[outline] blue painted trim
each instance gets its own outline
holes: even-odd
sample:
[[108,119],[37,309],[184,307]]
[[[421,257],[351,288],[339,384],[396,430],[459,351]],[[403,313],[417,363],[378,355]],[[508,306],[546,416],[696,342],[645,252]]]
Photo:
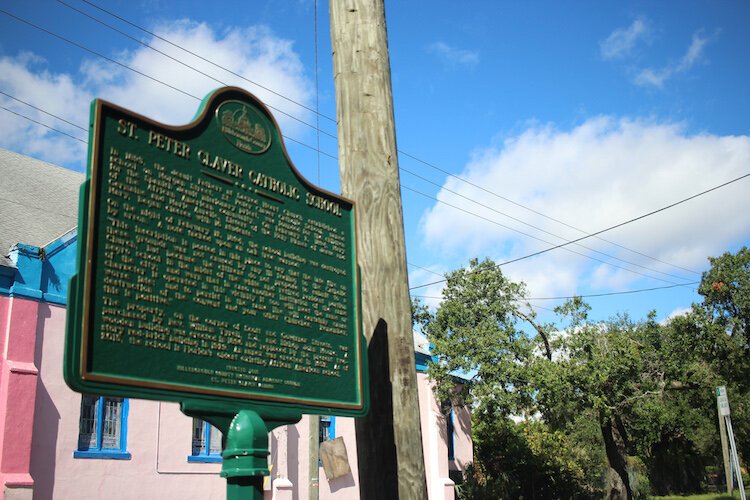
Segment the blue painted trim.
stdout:
[[17,284],[16,284],[11,287],[9,295],[12,297],[17,297],[34,299],[41,300],[44,294],[38,289],[31,288],[27,287]]
[[222,459],[221,455],[191,455],[187,457],[188,463],[221,463]]
[[41,299],[42,301],[58,305],[67,306],[67,296],[49,293],[43,293]]
[[70,277],[76,273],[77,227],[42,248],[21,243],[12,246],[9,257],[14,266],[0,266],[0,294],[15,297],[42,301],[64,306],[67,305],[67,288]]
[[423,353],[419,352],[415,352],[415,357],[416,371],[423,373],[427,372],[428,366],[429,361],[436,361],[434,357],[428,354]]
[[187,458],[188,463],[217,463],[222,462],[221,452],[217,453],[210,453],[211,432],[215,430],[219,433],[218,429],[212,427],[210,423],[206,421],[203,421],[205,440],[205,451],[197,454],[191,453]]
[[120,449],[101,449],[104,413],[104,401],[105,397],[100,396],[98,399],[97,410],[97,426],[96,449],[76,450],[72,453],[74,458],[91,459],[104,459],[127,460],[131,460],[131,454],[127,450],[127,438],[129,407],[129,398],[123,398],[120,416],[120,441],[119,445]]
[[73,229],[50,243],[42,249],[43,253],[45,259],[49,259],[54,256],[54,255],[68,246],[76,242],[77,236],[77,228]]
[[103,451],[93,450],[89,450],[85,451],[73,451],[73,458],[88,459],[102,459],[125,460],[131,460],[131,453],[126,451],[107,450]]
[[[120,452],[127,453],[127,439],[129,415],[129,398],[123,398],[123,402],[121,414],[120,419],[121,424],[120,447]],[[101,413],[104,414],[103,410]]]
[[333,440],[336,436],[336,417],[331,415],[330,419],[329,434],[329,438]]

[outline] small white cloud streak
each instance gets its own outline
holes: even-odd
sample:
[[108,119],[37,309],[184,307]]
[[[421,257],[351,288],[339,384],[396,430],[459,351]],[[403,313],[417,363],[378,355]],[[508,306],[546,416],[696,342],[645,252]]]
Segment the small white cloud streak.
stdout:
[[702,56],[705,47],[709,41],[709,39],[700,35],[699,32],[693,35],[691,44],[685,54],[677,65],[675,71],[678,72],[685,72],[694,66],[696,62],[698,62]]
[[[207,25],[186,20],[162,24],[153,29],[155,33],[232,71],[242,77],[231,74],[156,38],[145,42],[215,78],[209,78],[146,47],[122,51],[112,57],[125,65],[201,99],[211,91],[225,84],[246,88],[267,104],[304,119],[308,113],[287,100],[250,83],[241,77],[249,79],[303,104],[308,104],[312,95],[312,85],[305,75],[304,68],[290,41],[278,38],[266,27],[231,28],[219,34]],[[100,59],[83,59],[78,74],[55,74],[48,71],[46,61],[32,54],[21,54],[16,57],[0,57],[0,86],[10,95],[84,127],[88,124],[89,103],[96,96],[168,124],[184,124],[190,121],[198,108],[199,101],[120,66]],[[82,169],[85,161],[86,145],[0,110],[0,146],[55,163]],[[0,105],[71,134],[86,139],[87,133],[56,120],[0,94]],[[299,122],[272,110],[284,133],[297,133],[302,126]]]
[[647,21],[642,18],[637,18],[631,25],[626,28],[620,28],[615,30],[604,40],[600,44],[600,53],[603,59],[610,60],[621,58],[631,54],[636,44],[640,41],[648,37],[651,31]]
[[700,33],[694,33],[691,43],[686,52],[677,62],[668,65],[661,69],[657,70],[650,68],[643,69],[635,76],[634,83],[639,86],[661,88],[664,86],[665,82],[677,74],[685,73],[695,66],[698,62],[702,60],[705,47],[710,42],[710,38],[702,36]]
[[464,49],[460,49],[450,46],[443,42],[439,41],[431,44],[429,47],[430,52],[437,54],[448,66],[474,66],[478,64],[480,59],[478,51],[472,51]]
[[[477,152],[460,177],[591,233],[620,223],[750,172],[750,136],[687,135],[679,124],[596,117],[568,131],[534,125],[496,147]],[[499,262],[526,255],[584,234],[547,220],[450,177],[436,198],[548,240],[545,244],[439,203],[424,213],[420,225],[424,246],[437,255],[465,261],[470,258],[488,256]],[[706,259],[750,238],[750,219],[737,215],[750,212],[750,199],[744,195],[750,180],[746,179],[725,188],[608,233],[603,237],[667,262],[698,271],[706,268]],[[644,279],[642,275],[611,267],[559,249],[502,268],[514,279],[527,282],[531,296],[567,295],[587,289],[620,289]],[[650,268],[694,280],[698,277],[591,238],[582,243],[588,246]],[[563,240],[516,223],[453,194],[449,190],[550,231]],[[674,282],[670,277],[615,261],[617,265]],[[611,260],[571,244],[570,249],[606,260]],[[644,281],[643,286],[658,286],[666,283],[651,279]]]

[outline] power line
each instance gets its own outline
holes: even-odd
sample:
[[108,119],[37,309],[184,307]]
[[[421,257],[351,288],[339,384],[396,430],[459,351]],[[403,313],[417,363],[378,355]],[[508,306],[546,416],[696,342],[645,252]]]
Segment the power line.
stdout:
[[142,72],[138,70],[106,56],[96,51],[69,39],[17,16],[0,8],[0,12],[16,20],[70,44],[83,50],[99,57],[151,80],[201,102],[201,98],[189,93],[174,86]]
[[[316,149],[304,144],[302,144],[320,153],[319,134],[323,134],[336,139],[334,135],[320,129],[318,117],[323,116],[333,121],[330,117],[321,114],[317,108],[314,110],[282,94],[248,79],[241,75],[215,63],[206,58],[175,43],[122,17],[87,0],[82,0],[89,5],[183,51],[264,89],[316,114],[316,125],[310,124],[292,115],[272,106],[269,107],[316,130],[318,143]],[[148,44],[61,0],[56,0],[61,4],[130,39],[150,49],[223,85],[228,84]],[[423,160],[403,151],[398,152],[413,159],[504,200],[543,216],[558,223],[565,225],[580,232],[585,232],[573,226],[539,212],[486,189]],[[584,246],[586,249],[628,264],[667,276],[683,280],[687,278],[660,271]],[[674,265],[607,240],[601,240],[658,262],[695,273],[694,271]],[[472,200],[478,204],[519,222],[556,237],[564,239],[559,236]],[[316,32],[316,95],[317,91],[317,30]],[[430,181],[405,169],[400,169],[428,182]],[[325,154],[334,159],[338,159],[329,154]],[[462,197],[463,195],[450,191]]]
[[[131,40],[164,56],[215,81],[220,84],[227,85],[227,83],[220,80],[144,42],[100,20],[77,8],[70,5],[62,0],[56,0],[62,5],[126,37]],[[685,278],[660,271],[604,253],[594,249],[579,245],[588,250],[631,265],[645,269],[649,271],[678,279],[685,280]],[[565,238],[525,222],[506,214],[486,205],[470,200],[488,209],[545,233],[561,239]],[[318,180],[320,175],[319,163],[320,147],[320,136],[321,130],[318,125],[313,125],[303,121],[276,108],[272,108],[316,130],[318,144],[315,150],[318,151]],[[403,168],[400,169],[427,182],[433,182],[417,174]],[[318,82],[317,73],[317,51],[316,53],[316,100]],[[315,45],[317,50],[317,23],[315,29]],[[455,194],[464,198],[470,199],[452,191]],[[181,46],[171,43],[176,47],[182,48]],[[319,114],[316,110],[316,121]],[[553,243],[543,240],[539,240],[551,244]],[[335,136],[325,133],[328,135],[335,138]],[[157,35],[149,32],[153,36]]]
[[48,112],[38,107],[27,102],[17,98],[7,93],[0,90],[0,94],[4,95],[7,97],[25,105],[43,113],[56,119],[64,122],[70,125],[83,131],[87,132],[87,129],[83,127],[69,121],[63,118]]
[[[269,107],[306,125],[317,130],[318,134],[322,133],[335,139],[334,135],[320,129],[317,117],[321,116],[334,122],[334,118],[320,113],[318,108],[314,109],[245,77],[165,38],[127,19],[88,0],[81,0],[85,3],[135,28],[221,69],[316,114],[316,125],[309,124],[277,108]],[[558,223],[585,234],[585,231],[569,224],[500,195],[406,152],[399,150],[399,153],[463,182],[508,202]],[[169,55],[70,5],[61,0],[56,0],[61,4],[149,48],[224,85],[225,83]],[[679,266],[675,265],[609,240],[598,238],[603,241],[623,249],[666,265],[696,274],[701,273]],[[590,250],[626,263],[661,274],[680,279],[688,279],[649,268],[599,251],[584,247]],[[316,94],[317,92],[317,34],[316,36]],[[525,225],[534,226],[514,218]],[[320,151],[319,136],[317,150]],[[547,231],[541,230],[554,236],[559,237]]]
[[[500,199],[557,223],[586,234],[584,230],[571,225],[565,222],[550,216],[485,188],[458,175],[452,173],[438,166],[403,151],[399,150],[400,153],[407,157],[434,169],[473,187]],[[600,240],[636,254],[679,269],[696,274],[700,274],[699,272],[676,265],[659,259],[609,240],[602,238],[598,238]]]
[[429,273],[434,274],[438,276],[444,276],[444,274],[440,273],[437,272],[421,266],[407,262],[407,266],[408,265],[415,268],[420,269]]
[[19,117],[23,118],[48,129],[56,132],[78,141],[84,144],[87,144],[87,141],[79,138],[60,130],[33,119],[3,106],[0,106],[0,108]]
[[197,58],[229,73],[260,88],[314,113],[319,114],[323,117],[334,122],[337,121],[335,119],[320,113],[314,109],[307,106],[274,90],[247,78],[246,77],[212,61],[161,36],[140,26],[133,22],[88,0],[81,0],[85,3],[135,28],[156,38]]
[[[159,54],[210,79],[224,86],[228,86],[229,84],[162,51],[99,19],[75,7],[70,5],[62,0],[56,0],[62,5],[100,24],[145,47],[150,49]],[[275,111],[301,123],[320,132],[331,137],[336,138],[336,136],[321,130],[317,127],[293,115],[271,105],[266,105]]]
[[[653,291],[674,288],[678,286],[684,286],[682,285],[667,285],[669,286],[664,286],[633,290],[626,291],[610,292],[595,294],[590,294],[574,296],[548,297],[530,297],[525,300],[553,300],[572,299],[578,297],[582,298],[597,297],[631,294]],[[700,281],[689,282],[683,285],[695,285],[700,283]]]
[[[648,291],[665,289],[696,284],[700,282],[692,282],[683,284],[674,284],[666,286],[629,291],[603,293],[601,294],[581,295],[578,297],[596,297],[636,293]],[[0,105],[0,109],[4,110],[27,120],[86,144],[86,141],[44,124],[26,116],[4,107]],[[87,130],[62,118],[4,92],[0,90],[0,93],[12,99],[22,103],[52,117],[60,120],[82,130]],[[659,210],[660,211],[719,188],[739,180],[750,175],[750,173],[738,178],[703,192]],[[574,298],[574,296],[565,296],[563,297],[549,297],[527,298],[527,300],[557,300]],[[408,264],[411,266],[440,276],[440,274],[424,267],[414,264]],[[436,299],[440,297],[419,296],[415,295],[415,297],[434,298]],[[420,288],[428,285],[422,285],[414,288]],[[602,231],[603,232],[613,228],[609,228]],[[506,263],[496,265],[499,267]],[[651,214],[645,214],[642,218]],[[413,190],[407,187],[405,189]],[[445,279],[438,282],[446,281]],[[630,221],[619,225],[623,225]]]
[[[578,298],[582,298],[599,297],[632,294],[669,289],[681,286],[684,284],[679,284],[677,285],[670,285],[632,290],[602,293],[596,294],[585,294],[568,296],[550,297],[528,297],[523,300],[527,301],[536,300],[564,300]],[[443,300],[443,297],[420,295],[412,295],[413,297]],[[694,281],[683,285],[692,285],[699,284],[701,281]],[[535,307],[543,308],[539,306],[532,306]]]
[[[473,203],[499,214],[519,223],[525,225],[543,233],[547,234],[565,241],[564,237],[551,232],[542,228],[526,222],[522,220],[498,210],[488,205],[484,204],[450,189],[442,187],[443,190],[460,197]],[[595,249],[581,244],[575,244],[578,246],[589,251],[602,255],[621,262],[663,275],[682,280],[687,280],[688,278],[664,272],[630,261],[621,258]],[[433,185],[440,187],[438,184],[420,175],[405,169],[401,168],[405,172]],[[504,226],[511,230],[515,231],[528,236],[528,235],[508,226]],[[551,244],[554,243],[537,238],[540,241]]]
[[[545,243],[553,245],[555,244],[543,239],[493,220],[465,209],[438,199],[426,194],[408,187],[401,184],[402,188],[416,193],[450,207],[491,223]],[[620,269],[642,276],[674,285],[674,282],[643,273],[579,252],[566,247],[568,245],[580,240],[579,239],[554,246],[545,251],[539,252],[537,254],[558,248],[562,248],[566,251],[589,259],[598,262]],[[430,283],[412,288],[418,288],[445,281],[444,279],[436,282]],[[506,262],[499,265],[504,265],[511,262]]]
[[[163,81],[140,71],[125,64],[110,58],[100,53],[71,40],[12,14],[0,8],[0,13],[4,14],[10,17],[68,43],[81,49],[115,64],[151,80],[183,94],[196,100],[201,101],[202,99]],[[337,156],[332,155],[326,152],[320,150],[301,141],[294,139],[287,135],[283,135],[283,139],[293,142],[310,149],[335,160],[338,160]],[[36,123],[80,141],[81,139],[76,138],[66,133],[45,125],[27,117],[14,112],[5,108],[4,109]],[[47,114],[49,113],[29,104],[28,105]],[[14,99],[19,100],[5,93],[3,93]],[[68,121],[58,117],[56,117],[66,122]],[[74,124],[78,128],[82,127]]]
[[[706,190],[663,207],[634,218],[579,238],[562,244],[558,245],[495,265],[495,267],[499,267],[533,257],[550,251],[603,233],[645,218],[696,198],[721,188],[748,177],[750,173],[748,173],[719,185]],[[411,290],[421,288],[435,284],[441,283],[447,281],[447,278],[437,281],[409,288]]]
[[[199,98],[180,89],[148,75],[92,50],[87,48],[68,39],[20,18],[0,9],[0,11],[13,18],[45,32],[89,52],[137,73],[156,82],[166,86],[172,89],[199,100]],[[299,103],[280,94],[243,77],[242,76],[216,64],[205,58],[188,50],[133,23],[88,1],[82,0],[86,3],[115,17],[143,31],[203,60],[212,64],[252,83],[292,102],[316,113],[316,117],[321,114],[316,110],[312,110]],[[155,51],[174,61],[216,81],[221,84],[225,85],[227,84],[208,74],[173,57],[143,42],[120,30],[60,0],[58,0],[59,3],[109,28],[137,42],[138,43]],[[524,208],[529,208],[521,205],[499,195],[474,184],[414,156],[402,151],[398,151],[401,153],[424,164],[443,172],[453,177],[468,183],[500,198],[513,203]],[[607,254],[584,246],[584,248],[621,261],[650,271],[680,279],[687,279],[682,277],[656,270],[613,256]],[[560,238],[559,236],[515,218],[475,201],[479,205],[511,218],[521,223]],[[318,126],[309,124],[289,114],[275,108],[272,108],[318,131],[335,138],[333,135],[321,130]],[[320,153],[319,146],[316,148],[293,139],[287,138],[293,141]],[[522,232],[521,232],[507,226],[502,226],[520,233],[547,243],[552,243]],[[633,270],[621,267],[605,261],[594,259],[600,262],[633,272]],[[559,223],[564,223],[553,218],[547,216],[539,212],[532,210],[534,212],[544,216]],[[401,169],[428,182],[430,181],[405,169]],[[335,160],[338,159],[334,156],[323,152],[323,154]],[[449,190],[451,192],[465,198],[464,196]],[[646,257],[651,258],[650,256],[636,252]],[[575,229],[582,231],[567,224],[564,224]],[[658,261],[670,265],[672,265],[662,261]],[[626,247],[622,247],[629,251]],[[651,277],[655,279],[660,279],[658,278]],[[565,244],[571,244],[569,242]],[[584,255],[579,253],[579,255]],[[585,256],[590,258],[590,256]],[[572,241],[581,241],[579,240]]]

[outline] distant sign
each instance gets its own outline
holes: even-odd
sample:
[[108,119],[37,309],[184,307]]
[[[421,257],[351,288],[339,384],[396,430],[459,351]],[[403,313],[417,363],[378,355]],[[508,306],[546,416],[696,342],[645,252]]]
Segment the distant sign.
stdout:
[[360,415],[366,410],[363,338],[360,331],[359,300],[354,234],[354,203],[305,182],[288,159],[279,130],[268,110],[253,96],[238,88],[223,88],[206,97],[194,122],[182,127],[167,126],[98,99],[92,103],[89,170],[82,192],[79,231],[79,270],[71,288],[65,372],[67,382],[75,391],[181,401],[186,397],[290,405],[308,412]]
[[717,402],[720,416],[726,416],[730,415],[730,409],[725,385],[716,388]]

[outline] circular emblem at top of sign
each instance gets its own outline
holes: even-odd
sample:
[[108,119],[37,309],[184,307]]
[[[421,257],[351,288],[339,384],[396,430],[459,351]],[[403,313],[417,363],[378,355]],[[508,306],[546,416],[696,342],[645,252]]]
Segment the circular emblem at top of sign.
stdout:
[[218,106],[216,113],[219,127],[222,133],[232,145],[245,152],[252,154],[262,154],[270,147],[272,135],[266,121],[257,109],[243,102],[232,100],[225,102]]

